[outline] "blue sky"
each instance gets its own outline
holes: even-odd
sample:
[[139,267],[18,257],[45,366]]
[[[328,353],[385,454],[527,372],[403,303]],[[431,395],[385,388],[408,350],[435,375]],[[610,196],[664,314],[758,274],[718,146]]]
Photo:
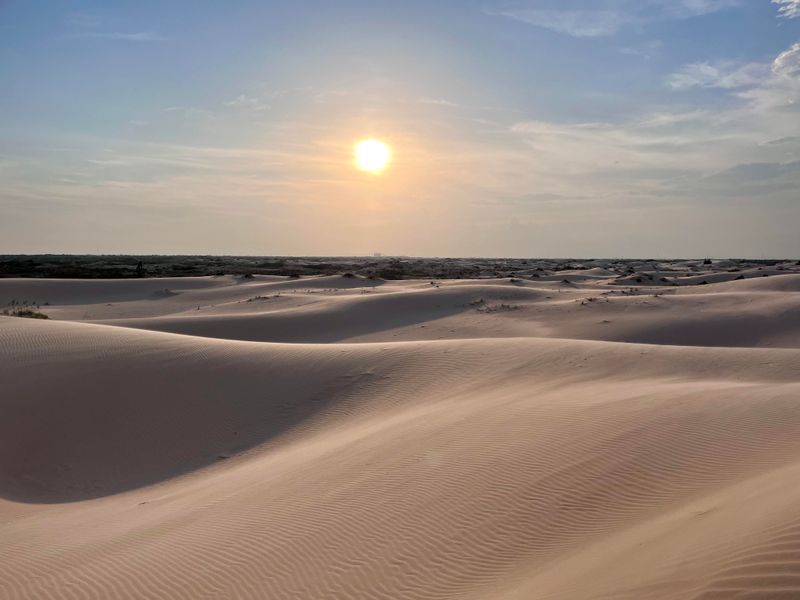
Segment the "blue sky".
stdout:
[[[398,254],[467,256],[800,256],[800,0],[507,0],[226,2],[89,2],[5,0],[0,11],[0,252],[83,252],[271,254]],[[391,144],[395,161],[380,177],[352,168],[352,144],[365,137],[377,137]]]

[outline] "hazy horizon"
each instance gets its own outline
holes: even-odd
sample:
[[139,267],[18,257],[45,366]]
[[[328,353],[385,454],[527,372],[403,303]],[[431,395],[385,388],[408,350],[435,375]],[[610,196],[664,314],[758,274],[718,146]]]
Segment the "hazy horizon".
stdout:
[[797,256],[715,256],[711,255],[685,256],[627,256],[611,255],[607,256],[551,255],[538,256],[530,255],[428,255],[371,253],[365,254],[253,254],[211,253],[206,252],[198,253],[108,252],[48,252],[10,252],[0,253],[0,256],[82,256],[157,257],[200,257],[204,256],[242,258],[284,258],[313,259],[333,258],[386,259],[453,260],[467,260],[471,259],[496,260],[591,261],[634,261],[638,260],[649,261],[686,261],[710,259],[718,261],[733,260],[756,261],[767,261],[796,260]]
[[[797,258],[800,252],[800,0],[611,0],[560,2],[553,0],[444,0],[440,2],[305,1],[293,3],[105,3],[98,0],[68,3],[11,1],[0,4],[0,79],[5,83],[0,106],[0,253],[336,256],[546,257]],[[354,168],[354,144],[374,138],[389,146],[392,159],[374,173]]]

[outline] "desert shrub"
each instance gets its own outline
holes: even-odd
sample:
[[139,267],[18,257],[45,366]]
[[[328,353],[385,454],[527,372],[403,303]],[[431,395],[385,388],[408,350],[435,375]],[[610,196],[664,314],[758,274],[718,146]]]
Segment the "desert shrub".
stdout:
[[34,310],[28,309],[16,311],[16,312],[10,314],[13,316],[28,318],[41,319],[46,319],[50,318],[45,314]]
[[498,304],[477,306],[477,310],[480,312],[487,313],[511,311],[517,310],[521,308],[519,305],[515,305],[503,303]]
[[13,299],[10,304],[2,310],[1,314],[5,316],[11,316],[27,318],[42,319],[48,319],[49,317],[45,314],[39,311],[39,305],[33,302],[29,303],[27,301],[19,302]]

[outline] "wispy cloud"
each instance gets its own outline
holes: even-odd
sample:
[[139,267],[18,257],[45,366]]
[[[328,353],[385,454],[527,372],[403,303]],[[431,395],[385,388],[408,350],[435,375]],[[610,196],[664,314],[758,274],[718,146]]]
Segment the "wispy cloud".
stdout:
[[798,42],[779,54],[771,63],[739,63],[732,61],[703,62],[686,65],[666,78],[666,84],[675,91],[683,91],[695,88],[716,88],[734,91],[738,97],[748,101],[750,106],[765,110],[778,108],[796,110],[800,109],[800,43]]
[[734,89],[756,85],[763,81],[770,71],[769,65],[761,63],[739,63],[732,61],[719,61],[717,62],[702,62],[685,65],[667,78],[667,85],[675,90],[685,90],[698,87],[711,88]]
[[738,5],[740,0],[650,0],[645,2],[640,0],[596,0],[591,2],[572,3],[568,9],[556,4],[548,6],[539,3],[535,6],[509,9],[485,9],[485,14],[507,17],[525,23],[575,37],[597,37],[613,35],[626,26],[641,26],[651,22],[666,20],[684,19],[713,13],[729,7]]
[[91,13],[77,12],[70,15],[67,20],[70,26],[85,28],[92,28],[100,26],[103,21],[100,17]]
[[427,97],[423,96],[418,98],[416,102],[422,105],[428,105],[448,107],[457,107],[458,104],[444,98],[434,97]]
[[777,138],[764,141],[759,144],[762,146],[775,146],[782,145],[795,144],[800,142],[800,136],[786,136]]
[[214,112],[204,108],[189,106],[171,106],[162,109],[162,112],[166,114],[171,114],[182,120],[192,122],[211,120],[215,118]]
[[252,110],[255,111],[262,111],[267,110],[271,107],[264,103],[258,98],[246,95],[247,94],[242,94],[229,101],[225,102],[225,105],[232,108]]
[[89,32],[72,35],[67,37],[76,38],[85,38],[104,39],[138,42],[145,42],[166,41],[169,39],[152,31],[143,31],[141,32]]
[[663,16],[675,18],[688,18],[710,14],[732,7],[739,6],[742,2],[741,0],[651,0],[650,4],[660,11]]
[[[538,189],[563,193],[645,197],[666,199],[697,198],[699,194],[721,202],[730,197],[768,199],[785,203],[800,192],[800,122],[796,100],[800,95],[800,43],[777,55],[773,62],[710,68],[683,68],[679,86],[716,87],[732,95],[732,102],[723,108],[687,111],[663,110],[618,122],[582,123],[563,123],[531,121],[517,123],[510,129],[535,155],[535,166],[519,178],[535,176]],[[570,182],[568,189],[563,186],[564,180]]]
[[622,54],[632,56],[637,56],[645,60],[650,60],[655,54],[659,53],[663,45],[663,43],[659,40],[652,40],[642,47],[621,47],[617,50]]
[[140,42],[167,41],[166,37],[151,30],[127,32],[123,31],[101,31],[99,28],[110,29],[114,24],[94,13],[84,12],[74,12],[67,16],[66,23],[74,32],[63,36],[68,39],[83,38],[105,39]]
[[527,24],[547,29],[576,37],[595,37],[612,35],[619,31],[623,26],[638,21],[633,15],[621,11],[601,10],[575,10],[518,9],[503,11],[486,11],[490,15],[507,17]]
[[796,18],[800,17],[800,0],[772,0],[772,3],[779,6],[779,16],[787,18]]

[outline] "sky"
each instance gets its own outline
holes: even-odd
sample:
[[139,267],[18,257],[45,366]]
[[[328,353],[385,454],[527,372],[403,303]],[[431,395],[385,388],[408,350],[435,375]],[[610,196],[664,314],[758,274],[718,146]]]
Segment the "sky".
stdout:
[[[800,257],[800,0],[451,0],[139,1],[0,0],[0,253],[96,253],[278,255],[366,255],[560,257]],[[353,145],[365,138],[379,138],[392,148],[392,164],[378,175],[353,168]]]

